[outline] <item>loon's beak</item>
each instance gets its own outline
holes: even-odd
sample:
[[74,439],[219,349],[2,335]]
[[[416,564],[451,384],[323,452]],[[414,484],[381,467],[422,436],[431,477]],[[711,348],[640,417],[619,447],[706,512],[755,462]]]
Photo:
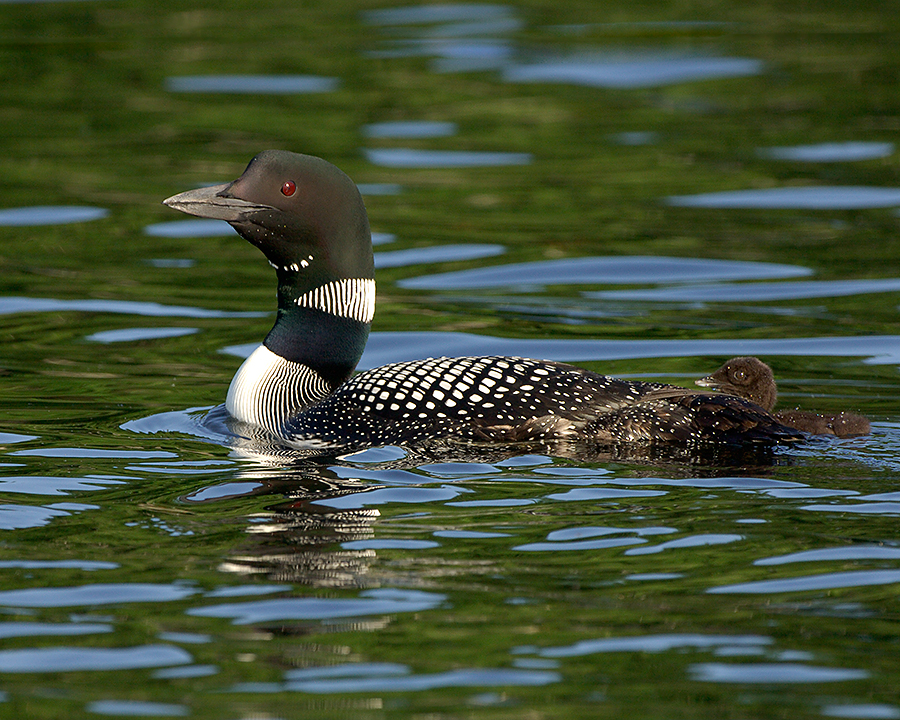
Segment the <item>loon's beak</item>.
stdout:
[[219,185],[200,188],[183,192],[168,198],[163,201],[165,205],[188,214],[204,218],[217,219],[233,222],[239,222],[243,220],[250,214],[263,210],[272,210],[272,206],[242,200],[229,195],[225,192],[231,187],[232,182]]
[[719,390],[722,385],[711,376],[708,376],[700,379],[695,380],[695,384],[701,387],[714,389]]

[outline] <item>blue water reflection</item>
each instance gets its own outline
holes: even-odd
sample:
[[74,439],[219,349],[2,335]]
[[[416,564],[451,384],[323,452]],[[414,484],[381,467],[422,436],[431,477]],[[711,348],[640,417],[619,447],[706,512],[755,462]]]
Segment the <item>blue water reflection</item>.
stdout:
[[267,314],[258,312],[230,312],[192,307],[167,305],[153,302],[143,302],[87,299],[81,300],[61,300],[52,298],[0,297],[0,315],[37,312],[64,312],[68,311],[142,315],[156,317],[223,318],[261,317]]
[[787,564],[797,562],[845,561],[854,560],[867,560],[871,559],[900,560],[900,548],[877,546],[865,546],[854,545],[847,547],[837,547],[803,551],[786,555],[756,560],[753,564],[760,566],[767,566]]
[[363,149],[363,151],[368,161],[376,165],[395,168],[464,168],[524,165],[533,162],[531,153],[472,151],[449,151],[423,150],[404,148]]
[[108,624],[86,623],[59,623],[37,622],[0,622],[0,639],[35,636],[65,636],[84,635],[113,632],[113,626]]
[[501,287],[506,288],[522,288],[529,291],[549,285],[682,283],[696,281],[698,277],[707,280],[741,280],[787,278],[811,275],[813,270],[799,266],[771,263],[654,256],[597,256],[510,264],[401,279],[397,284],[402,288],[452,290]]
[[669,550],[728,544],[742,540],[743,536],[734,534],[711,533],[689,536],[651,546],[631,549],[626,551],[625,555],[642,555],[655,554]]
[[178,679],[206,677],[219,674],[219,667],[212,665],[190,665],[178,667],[166,668],[152,672],[152,677],[160,679]]
[[169,221],[145,226],[143,230],[144,234],[154,237],[183,238],[229,236],[237,234],[233,227],[225,221],[212,219],[191,219],[187,220]]
[[86,340],[94,342],[105,343],[134,342],[186,336],[199,332],[199,328],[182,328],[173,327],[169,328],[129,328],[99,332],[86,336]]
[[895,720],[900,718],[900,708],[890,705],[867,703],[855,704],[844,703],[825,706],[821,711],[822,715],[828,717],[851,718],[862,720]]
[[361,14],[363,21],[375,25],[398,25],[458,22],[490,21],[514,16],[515,11],[509,6],[497,4],[463,4],[447,3],[445,4],[406,6],[394,8],[366,11]]
[[396,195],[401,193],[403,189],[401,185],[394,183],[357,183],[357,187],[363,196],[371,195],[372,196],[379,196]]
[[374,262],[377,269],[400,267],[418,264],[427,264],[471,260],[497,256],[506,252],[503,245],[474,243],[472,244],[444,245],[375,253]]
[[363,135],[370,138],[428,138],[452,136],[458,131],[456,123],[435,121],[397,121],[376,123],[367,125],[362,128]]
[[78,586],[30,588],[16,590],[0,591],[0,605],[17,607],[48,608],[101,605],[142,602],[164,602],[181,600],[197,593],[197,588],[179,583],[165,584],[143,583],[101,583]]
[[664,201],[673,206],[731,209],[798,209],[821,210],[846,210],[891,207],[900,205],[900,188],[853,186],[814,186],[810,187],[789,187],[730,191],[668,197]]
[[30,476],[0,476],[0,491],[7,493],[16,493],[47,496],[66,495],[76,492],[99,490],[111,485],[126,484],[123,480],[93,477],[83,478],[28,475]]
[[650,145],[658,143],[662,137],[659,132],[647,131],[626,131],[618,133],[609,136],[609,140],[615,144],[626,146],[637,146]]
[[340,82],[339,78],[302,75],[197,75],[166,78],[165,88],[172,92],[217,93],[262,94],[299,94],[332,92],[338,89]]
[[55,503],[45,506],[29,506],[13,504],[0,504],[0,529],[9,530],[33,528],[47,525],[57,518],[67,517],[76,512],[99,509],[99,506],[76,503]]
[[783,579],[774,579],[748,582],[710,588],[706,593],[715,594],[767,594],[786,592],[796,592],[882,585],[900,583],[900,570],[860,570],[829,573]]
[[887,142],[845,142],[841,143],[825,143],[813,145],[804,145],[788,147],[759,148],[756,153],[761,157],[770,159],[789,160],[803,162],[853,162],[888,157],[894,153],[895,147],[893,143]]
[[501,70],[511,59],[516,51],[509,40],[497,38],[465,39],[428,39],[400,40],[391,42],[386,48],[367,52],[368,56],[374,58],[400,58],[424,56],[436,56],[431,65],[432,69],[437,73]]
[[4,432],[0,432],[0,445],[13,444],[30,441],[38,438],[40,436],[33,435],[29,435],[18,433]]
[[114,569],[119,567],[119,564],[114,562],[94,560],[0,560],[0,568],[45,569],[76,569],[89,572],[97,570]]
[[192,662],[191,656],[181,648],[165,645],[146,645],[144,646],[117,648],[89,648],[61,647],[7,650],[0,650],[0,672],[13,673],[45,673],[125,670],[185,664]]
[[418,34],[426,38],[443,38],[472,37],[509,34],[524,28],[524,23],[521,19],[513,17],[492,19],[473,22],[457,22],[440,24],[420,30]]
[[869,677],[869,672],[864,670],[812,666],[789,663],[746,663],[736,664],[714,663],[700,663],[690,667],[693,680],[709,682],[753,684],[757,683],[770,684],[839,682],[863,679]]
[[194,259],[186,258],[153,258],[142,261],[150,267],[168,269],[184,269],[192,267],[197,263]]
[[541,657],[555,658],[574,657],[603,653],[635,652],[644,653],[656,653],[682,649],[706,650],[727,647],[765,648],[773,643],[772,637],[752,635],[729,635],[675,634],[652,634],[630,637],[614,637],[579,641],[571,645],[545,648],[537,651]]
[[86,222],[104,218],[109,214],[108,210],[102,208],[75,206],[35,206],[0,210],[0,226],[33,226],[62,224]]
[[[360,371],[392,362],[445,356],[449,357],[471,355],[513,355],[548,359],[564,362],[576,362],[663,357],[731,356],[746,355],[769,356],[781,355],[858,357],[871,364],[900,364],[900,335],[756,339],[639,340],[549,339],[516,339],[452,332],[387,332],[371,334],[359,367]],[[256,347],[256,343],[222,349],[225,353],[245,357]]]
[[396,240],[396,235],[390,233],[378,232],[372,232],[371,234],[373,246],[384,244],[388,244]]
[[393,663],[361,663],[327,668],[314,668],[285,672],[285,683],[241,683],[232,687],[231,692],[255,692],[270,693],[286,691],[313,693],[397,692],[459,687],[521,686],[541,686],[561,681],[561,674],[550,671],[499,668],[483,669],[462,669],[430,674],[413,674],[407,666]]
[[644,289],[586,292],[583,296],[597,299],[669,302],[739,302],[755,301],[760,302],[827,297],[836,297],[885,292],[900,292],[900,278],[847,280],[726,284],[710,284]]
[[216,605],[189,609],[186,614],[203,617],[230,618],[236,625],[289,620],[319,620],[424,611],[442,606],[446,599],[445,595],[421,591],[383,588],[361,592],[358,598],[317,598],[313,597],[289,598]]
[[764,70],[762,61],[748,58],[722,57],[668,53],[661,52],[649,53],[631,53],[586,55],[542,60],[532,63],[506,66],[503,70],[503,79],[508,82],[523,83],[550,82],[609,88],[642,88],[713,79],[758,75]]
[[89,703],[86,707],[87,711],[96,714],[118,716],[178,717],[190,715],[188,706],[165,703],[125,700],[104,700]]

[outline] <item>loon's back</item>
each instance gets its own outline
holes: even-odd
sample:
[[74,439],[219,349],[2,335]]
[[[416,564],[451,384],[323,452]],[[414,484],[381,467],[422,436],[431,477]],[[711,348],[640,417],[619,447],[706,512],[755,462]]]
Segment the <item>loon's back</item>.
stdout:
[[741,398],[715,393],[698,393],[671,385],[615,379],[566,364],[513,357],[490,356],[428,359],[391,364],[360,373],[338,387],[331,395],[288,420],[278,434],[299,446],[306,444],[360,447],[386,444],[421,443],[437,438],[497,442],[586,440],[607,444],[626,442],[777,442],[799,438],[799,434],[783,426],[761,408]]

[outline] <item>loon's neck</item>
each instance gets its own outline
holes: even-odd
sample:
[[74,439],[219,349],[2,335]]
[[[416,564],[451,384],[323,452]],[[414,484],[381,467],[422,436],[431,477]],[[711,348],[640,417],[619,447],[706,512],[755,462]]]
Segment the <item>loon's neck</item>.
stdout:
[[371,278],[349,278],[328,280],[312,287],[292,268],[277,268],[279,277],[277,320],[263,343],[244,362],[232,380],[226,400],[226,409],[235,419],[261,426],[277,435],[286,420],[305,408],[325,398],[352,374],[363,352],[374,312],[375,284]]

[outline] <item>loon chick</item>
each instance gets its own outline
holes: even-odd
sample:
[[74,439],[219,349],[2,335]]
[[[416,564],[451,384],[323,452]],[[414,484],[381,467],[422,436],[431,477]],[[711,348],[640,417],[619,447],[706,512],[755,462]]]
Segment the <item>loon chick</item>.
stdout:
[[[745,356],[730,359],[711,375],[695,382],[702,387],[710,387],[723,392],[747,399],[757,404],[769,412],[773,411],[777,398],[777,387],[772,370],[767,364],[755,357]],[[850,412],[843,412],[833,415],[823,415],[810,411],[796,409],[779,411],[773,414],[782,424],[810,434],[827,435],[834,435],[838,437],[850,437],[868,434],[871,428],[869,420],[863,416]]]
[[655,441],[666,442],[772,443],[802,439],[801,435],[747,400],[716,393],[700,393],[669,385],[615,379],[564,364],[513,357],[436,358],[390,364],[351,376],[362,354],[374,314],[375,286],[371,237],[366,210],[354,181],[333,165],[313,156],[270,150],[257,155],[234,182],[185,192],[164,200],[166,205],[194,216],[227,220],[241,236],[261,250],[276,272],[278,310],[274,327],[238,370],[227,392],[226,409],[235,420],[265,429],[293,448],[366,447],[447,439],[506,442],[525,441],[588,440],[606,444]]

